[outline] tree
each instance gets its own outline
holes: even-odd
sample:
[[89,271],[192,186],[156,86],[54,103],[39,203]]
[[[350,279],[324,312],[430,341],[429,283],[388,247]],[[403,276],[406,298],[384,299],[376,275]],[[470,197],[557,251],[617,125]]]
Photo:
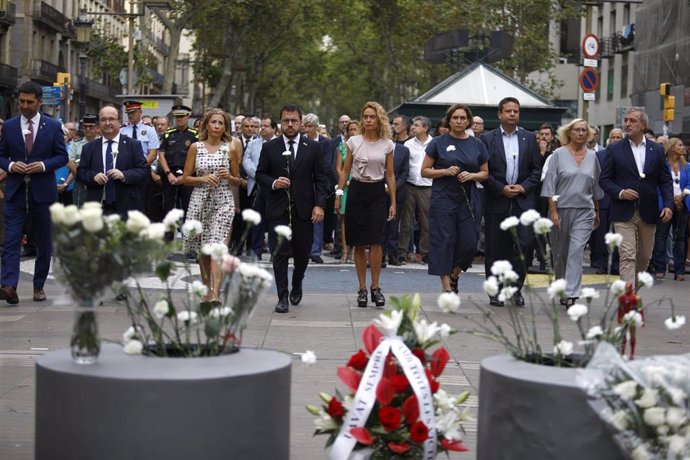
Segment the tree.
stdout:
[[184,30],[187,28],[190,21],[194,15],[197,2],[193,0],[171,0],[171,9],[165,10],[157,8],[152,9],[153,13],[159,18],[170,34],[170,46],[168,58],[164,65],[164,82],[162,90],[163,94],[171,94],[173,85],[175,81],[177,61],[179,54],[179,49],[180,39]]

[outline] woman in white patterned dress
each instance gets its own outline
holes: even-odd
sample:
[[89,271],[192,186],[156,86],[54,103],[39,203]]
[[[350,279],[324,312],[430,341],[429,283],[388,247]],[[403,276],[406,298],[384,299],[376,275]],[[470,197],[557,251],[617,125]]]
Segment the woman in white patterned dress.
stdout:
[[[194,186],[186,216],[187,221],[192,219],[200,221],[203,229],[200,235],[184,237],[185,253],[199,253],[205,244],[219,243],[228,244],[233,218],[235,213],[234,200],[230,186],[239,184],[239,167],[237,149],[241,149],[241,142],[230,134],[230,117],[221,109],[210,109],[205,113],[200,126],[199,142],[191,145],[188,152],[182,181],[183,185]],[[204,300],[210,301],[218,299],[222,275],[216,264],[212,264],[210,256],[201,254],[199,258],[202,280],[208,288],[208,294]]]

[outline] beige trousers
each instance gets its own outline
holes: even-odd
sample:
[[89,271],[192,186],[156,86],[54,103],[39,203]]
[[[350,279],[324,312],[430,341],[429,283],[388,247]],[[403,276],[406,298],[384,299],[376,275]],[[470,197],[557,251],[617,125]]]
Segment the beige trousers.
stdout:
[[620,262],[619,270],[621,279],[625,281],[636,281],[636,273],[647,270],[653,252],[655,236],[656,225],[644,222],[639,215],[638,210],[635,210],[631,220],[624,222],[613,222],[615,232],[622,235],[623,240],[619,248]]

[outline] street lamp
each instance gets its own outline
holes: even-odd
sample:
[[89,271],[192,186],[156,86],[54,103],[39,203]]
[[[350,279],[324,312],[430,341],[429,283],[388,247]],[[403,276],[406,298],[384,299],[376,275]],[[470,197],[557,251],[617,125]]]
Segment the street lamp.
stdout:
[[74,20],[73,22],[76,32],[76,40],[80,45],[80,53],[78,57],[80,70],[79,79],[79,117],[80,121],[84,117],[86,109],[86,70],[87,56],[84,50],[90,40],[91,31],[94,21],[86,19],[82,11],[79,17]]

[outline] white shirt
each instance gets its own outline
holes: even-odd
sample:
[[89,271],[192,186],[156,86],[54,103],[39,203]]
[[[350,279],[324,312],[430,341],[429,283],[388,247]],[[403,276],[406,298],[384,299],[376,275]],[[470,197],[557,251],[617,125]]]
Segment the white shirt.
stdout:
[[298,146],[300,139],[301,134],[298,133],[296,137],[292,139],[287,138],[285,135],[282,136],[286,151],[291,151],[289,142],[292,141],[294,142],[292,147],[294,151],[294,157],[296,160],[297,154]]
[[501,135],[504,148],[507,167],[506,170],[506,180],[508,184],[514,184],[517,182],[519,159],[519,149],[518,130],[516,126],[515,130],[510,134],[501,127],[500,128],[502,136]]
[[432,179],[422,177],[421,172],[423,161],[426,155],[425,147],[432,141],[432,136],[428,136],[424,142],[420,141],[416,136],[409,139],[403,144],[410,150],[409,169],[409,174],[407,182],[417,186],[432,186]]
[[[113,155],[113,168],[116,169],[117,155],[115,153],[119,151],[119,142],[120,134],[118,133],[112,140],[111,152]],[[102,159],[104,171],[102,172],[107,173],[106,166],[106,152],[109,140],[105,138],[102,138]]]
[[632,139],[628,139],[633,153],[638,170],[638,174],[642,174],[644,170],[645,161],[646,157],[646,138],[643,136],[641,143],[637,146]]

